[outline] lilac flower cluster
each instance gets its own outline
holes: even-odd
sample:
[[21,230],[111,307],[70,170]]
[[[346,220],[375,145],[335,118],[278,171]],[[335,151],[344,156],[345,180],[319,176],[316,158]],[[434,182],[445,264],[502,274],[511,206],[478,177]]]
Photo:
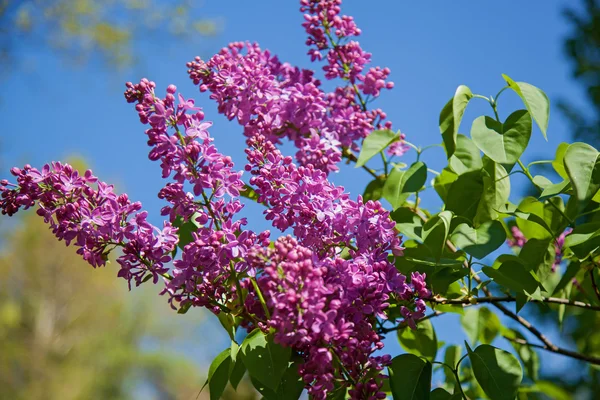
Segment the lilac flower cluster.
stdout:
[[[127,83],[126,100],[131,103],[135,102],[142,123],[151,125],[146,133],[149,138],[148,145],[152,147],[149,157],[154,160],[160,160],[164,178],[173,175],[173,182],[169,182],[159,193],[159,197],[171,204],[162,209],[162,215],[168,215],[173,223],[179,217],[194,224],[196,229],[192,234],[194,240],[185,246],[180,259],[175,261],[172,279],[168,282],[164,293],[169,293],[172,301],[184,306],[206,306],[218,313],[224,304],[235,301],[240,294],[233,290],[231,283],[237,279],[237,274],[247,272],[244,258],[249,248],[257,244],[264,246],[268,245],[269,231],[259,234],[243,229],[247,221],[243,218],[236,221],[235,216],[244,207],[238,198],[244,187],[240,172],[234,171],[232,159],[218,152],[207,130],[212,124],[203,121],[204,116],[201,110],[194,106],[194,100],[186,100],[179,94],[179,105],[174,104],[176,89],[174,85],[169,85],[165,98],[158,98],[154,91],[155,83],[144,79],[137,84]],[[191,188],[192,192],[185,192],[186,187]]]
[[72,243],[78,248],[77,252],[94,267],[105,265],[108,252],[116,247],[122,248],[122,255],[116,258],[121,267],[118,275],[138,285],[152,276],[154,283],[169,269],[164,265],[171,260],[170,254],[178,242],[177,230],[169,222],[165,222],[162,231],[147,222],[147,213],[141,210],[140,202],[132,203],[125,194],[119,195],[114,193],[113,186],[100,181],[89,170],[82,176],[69,165],[56,162],[44,166],[41,171],[27,165],[22,169],[14,168],[10,171],[16,178],[18,184],[14,185],[3,179],[0,188],[1,193],[0,208],[3,214],[13,215],[21,208],[26,209],[38,204],[37,214],[43,217],[59,240],[64,240],[67,246]]
[[[385,394],[381,390],[383,376],[380,371],[391,361],[389,356],[374,357],[373,352],[384,347],[381,338],[373,328],[381,300],[375,291],[365,291],[365,282],[381,291],[387,290],[377,280],[384,263],[380,261],[368,266],[362,260],[346,260],[337,256],[325,257],[299,244],[293,237],[283,237],[275,242],[274,248],[257,248],[248,254],[249,262],[254,269],[262,271],[258,281],[262,293],[266,294],[267,304],[271,315],[267,325],[276,331],[275,338],[281,344],[292,347],[304,355],[305,362],[299,371],[309,386],[309,392],[315,399],[323,399],[338,386],[350,386],[349,393],[352,399],[385,398]],[[401,283],[404,297],[415,295],[429,297],[430,293],[424,286],[423,276],[413,275],[412,287]],[[261,313],[255,297],[249,296],[246,300],[247,307]]]
[[[372,98],[378,97],[382,89],[391,89],[394,83],[386,81],[391,70],[387,68],[374,67],[362,75],[363,68],[370,60],[370,54],[363,51],[357,42],[341,44],[346,38],[360,34],[351,16],[338,16],[340,1],[302,1],[302,11],[307,11],[305,27],[309,35],[308,45],[316,45],[312,59],[321,59],[320,51],[329,48],[328,63],[324,68],[326,79],[341,78],[347,83],[329,93],[325,93],[311,71],[298,69],[280,61],[268,51],[262,51],[257,44],[236,42],[229,45],[206,62],[199,57],[187,64],[189,76],[202,92],[209,91],[212,99],[218,103],[218,111],[231,120],[236,119],[244,128],[245,135],[250,138],[260,134],[276,144],[284,137],[293,141],[298,149],[296,159],[303,166],[310,165],[327,173],[337,170],[345,149],[358,150],[358,142],[377,128],[391,128],[391,123],[385,122],[386,114],[380,109],[368,110],[366,104]],[[396,155],[402,155],[407,149],[401,142],[393,147]],[[333,29],[338,42],[329,41]]]
[[[398,304],[403,320],[413,328],[425,311],[425,300],[431,296],[424,274],[412,273],[410,282],[395,268],[393,257],[402,255],[401,240],[388,213],[378,201],[355,200],[327,179],[328,172],[335,171],[342,157],[360,149],[358,143],[376,128],[391,127],[382,109],[367,110],[366,103],[392,87],[387,68],[374,67],[365,72],[371,57],[357,42],[347,40],[361,33],[351,17],[340,15],[340,0],[301,0],[312,60],[321,60],[326,51],[325,78],[341,78],[345,84],[326,94],[311,71],[295,68],[251,43],[233,43],[206,62],[198,58],[188,64],[190,78],[218,104],[218,111],[243,126],[248,145],[246,169],[259,201],[266,205],[265,215],[279,231],[291,229],[296,237],[283,237],[271,243],[269,230],[259,233],[246,229],[246,220],[236,215],[242,210],[241,193],[246,190],[241,171],[236,171],[231,158],[218,152],[208,131],[212,124],[204,120],[204,113],[193,100],[184,98],[173,84],[168,86],[164,97],[157,96],[155,83],[146,79],[126,84],[125,99],[134,105],[146,132],[150,160],[159,161],[166,183],[157,196],[169,203],[160,211],[168,220],[161,231],[148,223],[139,203],[131,203],[126,195],[116,195],[111,186],[97,180],[88,170],[82,177],[68,165],[53,163],[39,171],[29,166],[12,170],[18,184],[0,181],[0,210],[8,215],[35,205],[59,239],[76,245],[80,254],[94,267],[105,264],[109,252],[119,247],[120,276],[138,285],[152,278],[155,284],[162,277],[172,308],[206,307],[215,313],[233,313],[247,329],[275,330],[275,340],[305,357],[299,371],[312,397],[322,400],[337,387],[345,386],[352,399],[382,399],[383,369],[390,361],[390,356],[373,356],[384,347],[375,325],[388,317],[390,303]],[[296,143],[298,165],[276,147],[284,137]],[[390,154],[401,155],[408,149],[401,140],[389,149]],[[184,228],[192,231],[190,243],[179,243]],[[168,268],[178,243],[183,249]]]
[[[343,188],[335,186],[328,181],[325,173],[311,166],[297,167],[290,157],[284,157],[274,144],[258,135],[249,141],[247,170],[253,175],[250,182],[255,188],[259,200],[268,206],[265,215],[281,231],[292,228],[297,241],[285,240],[277,248],[279,254],[261,252],[259,258],[268,263],[262,280],[276,310],[284,310],[285,314],[278,318],[278,312],[274,312],[274,326],[282,343],[303,347],[305,342],[312,340],[313,348],[307,352],[309,360],[316,356],[314,364],[309,362],[311,372],[320,365],[319,373],[309,375],[308,379],[324,377],[323,384],[316,383],[317,392],[331,389],[325,382],[332,382],[327,372],[321,368],[332,368],[331,359],[326,365],[321,357],[331,357],[327,349],[319,346],[332,341],[323,338],[339,337],[340,347],[333,350],[347,370],[364,365],[380,370],[385,360],[365,357],[382,346],[372,324],[376,318],[387,319],[385,312],[391,298],[406,304],[401,306],[401,312],[408,324],[414,328],[416,320],[424,316],[425,306],[424,299],[432,294],[425,288],[425,275],[413,274],[410,286],[389,260],[388,255],[402,255],[401,245],[394,223],[378,201],[350,200]],[[300,298],[309,297],[319,306],[304,305],[318,314],[304,320],[306,326],[293,325],[302,321],[291,316],[298,308],[298,295],[291,295],[300,288],[307,291]],[[350,346],[345,335],[351,321],[354,332],[353,338],[357,342]],[[338,252],[343,247],[349,249],[349,260],[340,258]],[[319,321],[314,338],[310,333],[315,321]],[[364,388],[369,393],[378,386],[370,386],[375,380]],[[296,261],[300,251],[303,255],[301,266]],[[366,398],[361,388],[355,398]],[[272,295],[273,287],[281,291],[279,296]],[[268,260],[288,260],[279,265]],[[327,321],[328,330],[323,331],[322,321]],[[308,280],[317,288],[307,287]],[[363,371],[358,369],[356,380]],[[316,276],[307,276],[311,270]],[[327,304],[335,307],[325,309]],[[299,273],[297,280],[292,276]]]
[[[572,228],[567,228],[554,242],[555,259],[551,267],[551,271],[555,272],[560,265],[562,261],[563,257],[563,249],[566,236],[572,232]],[[512,247],[522,248],[527,241],[527,239],[517,226],[512,226],[511,229],[512,238],[507,239],[507,244]]]

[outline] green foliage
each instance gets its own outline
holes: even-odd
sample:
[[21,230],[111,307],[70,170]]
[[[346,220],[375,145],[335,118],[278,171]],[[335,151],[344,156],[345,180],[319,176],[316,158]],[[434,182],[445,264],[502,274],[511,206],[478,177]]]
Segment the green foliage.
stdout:
[[[123,400],[133,398],[137,385],[144,385],[149,392],[166,399],[181,400],[196,396],[203,382],[202,373],[192,359],[173,353],[170,344],[179,341],[194,341],[198,322],[202,323],[202,314],[194,314],[195,318],[183,318],[171,311],[162,298],[157,297],[155,292],[142,287],[132,292],[121,282],[115,280],[115,271],[111,268],[99,268],[90,275],[87,264],[72,249],[57,241],[42,220],[37,215],[27,214],[16,224],[2,227],[3,247],[0,253],[0,344],[0,398],[19,400],[39,399],[56,400],[103,400],[108,399]],[[226,391],[223,398],[253,398],[246,383],[240,385],[239,396],[233,396],[230,390]]]
[[423,187],[427,178],[427,166],[422,162],[418,161],[411,165],[408,169],[404,171],[394,168],[385,182],[382,191],[382,197],[389,201],[394,210],[403,205],[410,194],[417,192]]
[[[599,151],[584,143],[560,144],[553,160],[539,162],[551,165],[562,180],[543,174],[532,175],[531,166],[525,166],[521,160],[531,138],[534,120],[546,138],[549,118],[549,102],[544,92],[534,86],[504,76],[508,85],[492,98],[474,94],[465,86],[460,86],[440,114],[440,129],[449,164],[431,182],[443,203],[442,211],[433,215],[419,206],[419,196],[424,189],[427,173],[421,149],[417,148],[417,161],[405,169],[396,166],[371,183],[365,194],[375,198],[383,197],[393,206],[391,217],[405,240],[404,256],[396,260],[397,269],[407,275],[415,271],[427,273],[427,285],[437,297],[430,300],[430,306],[438,312],[459,312],[462,326],[474,350],[468,346],[465,355],[457,345],[447,346],[442,363],[438,354],[438,335],[430,318],[419,322],[416,330],[399,329],[397,335],[402,348],[409,353],[394,358],[389,370],[393,399],[416,398],[452,399],[485,397],[495,400],[505,400],[542,393],[562,397],[562,391],[547,382],[539,381],[540,358],[526,336],[517,330],[504,327],[505,322],[493,311],[496,307],[519,323],[521,318],[500,303],[513,302],[518,313],[528,302],[546,303],[559,326],[569,313],[574,313],[573,302],[577,296],[589,305],[600,304],[600,293],[589,277],[599,277],[597,263],[600,259],[600,174]],[[467,105],[473,99],[487,100],[495,117],[479,116],[473,121],[470,138],[457,133]],[[503,123],[497,113],[499,94],[510,88],[520,97],[526,109],[513,111]],[[512,175],[523,174],[537,194],[520,199],[514,205],[510,200]],[[513,226],[521,231],[527,241],[515,254],[499,254]],[[431,391],[432,363],[443,364],[444,386]],[[517,356],[489,344],[506,338]],[[387,145],[383,141],[369,153],[371,157]],[[398,307],[392,306],[388,312],[393,318]],[[565,272],[556,264],[561,261],[567,265]],[[523,327],[538,335],[528,322]],[[476,306],[481,302],[490,302],[489,306]],[[549,296],[559,296],[549,303]],[[524,370],[527,384],[522,384]],[[467,356],[470,366],[462,362]],[[415,192],[415,202],[409,197]]]
[[431,362],[435,360],[438,348],[438,344],[436,334],[430,321],[427,320],[420,323],[419,324],[416,330],[406,328],[398,331],[398,339],[403,349],[410,353],[424,358]]
[[288,347],[283,347],[273,342],[273,337],[270,335],[266,336],[258,329],[256,329],[248,335],[241,345],[240,353],[250,376],[270,390],[277,391],[288,366],[291,356],[291,349]]
[[456,246],[475,258],[482,259],[500,247],[506,241],[506,233],[502,225],[498,220],[484,222],[477,228],[472,228],[466,223],[459,224],[453,231],[450,239]]
[[474,351],[467,345],[467,349],[475,377],[487,396],[492,400],[513,400],[515,397],[520,384],[522,380],[522,368],[519,362],[511,353],[494,347],[489,345],[480,345]]
[[444,107],[440,115],[439,122],[440,130],[448,158],[452,156],[456,150],[458,131],[466,108],[473,95],[471,91],[467,86],[461,85],[457,89],[453,97]]
[[460,322],[472,345],[479,343],[486,344],[490,344],[497,336],[501,328],[501,323],[498,317],[486,307],[481,307],[477,308],[468,308],[461,317]]
[[400,135],[390,130],[387,129],[383,130],[378,130],[374,131],[364,139],[358,159],[355,166],[357,168],[364,166],[369,160],[389,146],[392,143],[400,139]]
[[[136,39],[151,32],[161,35],[174,37],[180,40],[202,37],[215,34],[219,29],[216,21],[200,17],[197,8],[191,3],[186,1],[162,2],[154,0],[119,0],[109,1],[79,0],[5,0],[0,5],[0,18],[5,26],[0,32],[0,38],[6,44],[5,35],[47,45],[61,55],[78,62],[85,61],[98,55],[114,66],[120,67],[130,65],[136,61],[136,50],[133,44]],[[14,58],[12,48],[3,48],[4,56]]]
[[432,364],[428,361],[422,359],[412,354],[403,354],[394,358],[389,368],[390,385],[394,400],[426,400],[430,399],[431,382],[432,372]]
[[473,123],[471,130],[471,135],[476,146],[485,154],[494,161],[501,164],[515,164],[523,153],[529,142],[532,130],[532,122],[529,113],[525,110],[519,110],[512,113],[504,123],[499,122],[492,118],[487,116],[478,117]]
[[537,124],[545,138],[547,139],[547,131],[549,118],[550,104],[548,97],[542,90],[530,84],[523,82],[516,82],[506,75],[502,75],[506,81],[510,89],[517,93],[521,98],[527,109]]

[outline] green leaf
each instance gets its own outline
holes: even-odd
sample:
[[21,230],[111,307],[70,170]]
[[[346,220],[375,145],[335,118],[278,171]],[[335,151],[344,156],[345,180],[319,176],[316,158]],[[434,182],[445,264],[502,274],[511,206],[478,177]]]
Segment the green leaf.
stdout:
[[481,116],[475,119],[472,125],[471,132],[471,136],[475,145],[485,153],[489,158],[498,163],[505,164],[515,164],[525,150],[530,140],[532,129],[532,123],[530,114],[525,110],[517,110],[510,115],[504,123],[499,122],[492,118],[487,116]]
[[500,221],[487,221],[482,224],[476,229],[471,227],[465,223],[458,225],[451,235],[450,240],[459,248],[463,250],[468,254],[478,259],[482,259],[501,246],[506,241],[506,232]]
[[438,345],[437,338],[433,326],[429,320],[425,320],[417,323],[417,329],[415,330],[409,328],[403,329],[398,331],[398,339],[403,349],[412,354],[423,357],[430,361],[434,361],[437,353]]
[[236,342],[232,340],[231,353],[232,365],[230,365],[230,373],[229,380],[233,388],[236,390],[239,384],[246,372],[246,368],[243,362],[242,357],[238,357],[240,346]]
[[389,368],[389,376],[393,399],[396,400],[430,400],[432,369],[432,364],[412,354],[402,354],[393,359]]
[[393,211],[390,215],[391,219],[396,222],[396,229],[400,232],[405,236],[411,239],[421,240],[422,229],[423,223],[420,217],[416,214],[408,207],[401,207]]
[[[451,345],[446,348],[444,359],[444,363],[454,368],[455,368],[460,359],[462,355],[462,350],[461,346],[455,345]],[[443,367],[443,372],[445,376],[445,381],[450,385],[456,385],[456,380],[454,375],[452,371],[450,371],[447,367]]]
[[216,400],[220,399],[229,379],[229,375],[231,360],[231,349],[229,348],[220,353],[213,361],[209,367],[208,376],[208,382],[210,393],[210,400]]
[[180,307],[177,311],[178,314],[186,314],[189,310],[191,308],[192,304],[191,302],[187,302],[180,306]]
[[433,273],[429,272],[427,274],[427,278],[428,284],[434,292],[443,295],[445,295],[451,284],[462,278],[468,274],[468,270],[461,264],[461,266],[444,267],[442,268],[437,267]]
[[[522,361],[527,374],[533,381],[537,381],[540,364],[539,356],[538,355],[534,348],[529,346],[520,344],[509,340],[510,343],[517,353]],[[506,329],[503,333],[503,335],[512,339],[516,339],[527,340],[519,331],[512,329]]]
[[382,196],[387,199],[395,210],[403,204],[410,194],[419,191],[424,185],[427,178],[427,166],[422,162],[416,162],[409,167],[406,171],[395,169],[391,172],[384,184],[382,191]]
[[181,217],[177,217],[175,221],[173,222],[173,226],[177,227],[178,231],[177,233],[179,237],[178,247],[183,250],[186,245],[190,243],[194,240],[192,233],[197,231],[200,224],[194,220],[199,216],[195,213],[189,220],[185,220]]
[[577,200],[578,209],[577,213],[583,210],[600,188],[600,162],[598,150],[587,144],[578,142],[570,145],[567,149],[564,158],[564,166],[574,191],[574,196]]
[[555,155],[555,159],[552,161],[552,165],[557,174],[564,179],[569,178],[564,167],[564,156],[570,144],[563,142],[558,145]]
[[367,185],[363,194],[363,198],[365,202],[371,200],[378,200],[382,197],[385,181],[381,179],[374,179]]
[[483,166],[479,149],[466,135],[459,134],[457,137],[456,149],[453,155],[449,158],[448,162],[450,167],[456,174],[460,175],[467,172],[480,170]]
[[487,221],[497,219],[499,216],[498,210],[507,203],[510,193],[510,180],[507,172],[501,164],[497,163],[486,157],[483,160],[484,167],[482,173],[483,188],[480,200],[477,209],[476,215],[473,221],[475,227]]
[[246,337],[241,346],[241,355],[250,375],[255,379],[270,389],[276,391],[287,368],[291,355],[291,349],[288,347],[283,347],[273,342],[272,335],[265,336],[260,329],[255,329]]
[[452,218],[452,213],[448,211],[443,211],[426,222],[423,228],[423,237],[424,243],[430,250],[436,261],[439,261],[441,257],[449,231],[450,226],[450,222]]
[[567,235],[565,238],[564,246],[570,248],[577,257],[581,260],[585,259],[587,256],[600,246],[600,222],[590,222],[575,227],[571,234]]
[[492,400],[514,400],[519,386],[522,380],[523,374],[522,368],[518,360],[510,353],[489,345],[480,345],[473,352],[467,344],[468,356],[471,362],[472,369],[477,381],[486,394]]
[[372,132],[364,139],[360,153],[357,161],[355,167],[359,168],[363,166],[373,157],[383,150],[392,143],[400,139],[400,135],[388,129],[384,129],[382,130],[376,130]]
[[578,262],[571,262],[568,266],[560,281],[552,293],[553,296],[568,286],[571,283],[573,278],[577,275],[582,265]]
[[258,195],[253,188],[246,184],[245,184],[243,188],[240,192],[241,196],[257,202],[258,200]]
[[450,190],[451,185],[458,179],[458,175],[449,169],[448,168],[444,168],[439,175],[434,178],[433,182],[433,186],[435,190],[443,201],[446,202],[448,194]]
[[464,313],[460,318],[461,324],[471,343],[474,345],[479,342],[486,344],[490,344],[498,334],[501,327],[501,323],[498,317],[486,307],[474,308],[471,307],[466,309]]
[[544,176],[540,175],[537,175],[533,177],[533,183],[540,188],[544,189],[545,188],[551,185],[552,185],[552,183],[549,179]]
[[539,197],[539,201],[544,201],[549,198],[565,193],[571,188],[571,184],[569,180],[563,180],[562,182],[550,185],[545,187]]
[[462,398],[460,394],[459,393],[455,394],[454,395],[449,393],[449,392],[442,388],[436,388],[431,392],[430,396],[430,400],[461,400]]
[[508,214],[518,217],[517,218],[516,222],[519,229],[520,229],[527,239],[544,239],[551,238],[553,235],[552,229],[548,224],[545,217],[546,212],[544,204],[538,201],[533,197],[525,197],[520,203],[516,212]]
[[523,82],[516,82],[506,75],[502,74],[503,77],[511,89],[517,93],[521,98],[527,109],[539,127],[545,139],[547,140],[547,130],[549,118],[550,106],[549,100],[546,94],[540,89],[530,84]]
[[236,329],[235,326],[235,322],[233,316],[230,314],[221,312],[217,316],[219,320],[219,321],[228,334],[231,340],[233,341],[234,339]]
[[279,399],[283,400],[294,399],[298,399],[303,391],[305,384],[298,372],[299,365],[303,362],[297,355],[294,360],[290,362],[282,378],[280,386],[278,390]]
[[498,284],[514,291],[517,293],[526,293],[533,294],[539,286],[539,283],[533,275],[531,271],[528,271],[524,265],[516,261],[510,260],[501,264],[499,268],[495,269],[491,267],[481,267],[484,273]]
[[471,91],[466,85],[460,85],[457,89],[452,99],[445,105],[440,114],[439,123],[441,133],[448,158],[452,156],[456,149],[457,137],[460,124],[468,103],[473,96]]
[[572,400],[574,396],[567,391],[556,384],[548,381],[537,381],[536,383],[528,388],[527,392],[541,393],[545,394],[549,399],[556,400]]
[[473,220],[477,212],[478,206],[483,195],[484,185],[480,170],[461,174],[451,185],[446,198],[446,209],[455,213],[456,215],[464,217],[471,221]]

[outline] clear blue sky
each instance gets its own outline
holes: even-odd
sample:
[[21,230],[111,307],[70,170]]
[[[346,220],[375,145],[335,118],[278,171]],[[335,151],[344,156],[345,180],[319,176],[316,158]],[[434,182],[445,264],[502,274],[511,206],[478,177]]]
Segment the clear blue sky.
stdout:
[[[279,55],[280,59],[304,67],[320,69],[320,65],[312,65],[306,55],[305,34],[301,26],[303,19],[296,1],[269,0],[265,1],[207,1],[204,8],[207,17],[224,18],[224,28],[220,35],[195,43],[159,41],[138,43],[144,59],[133,68],[121,72],[109,71],[103,66],[73,67],[45,49],[24,47],[15,50],[25,62],[1,83],[0,114],[5,122],[0,138],[0,177],[6,177],[11,166],[29,163],[35,166],[74,155],[82,156],[101,179],[115,184],[155,215],[152,222],[159,224],[158,212],[163,204],[155,195],[163,185],[159,165],[148,160],[144,131],[132,106],[123,100],[124,81],[147,77],[157,82],[161,94],[169,83],[175,83],[186,97],[194,97],[214,125],[211,131],[220,150],[233,157],[241,170],[244,164],[244,141],[240,127],[217,114],[215,105],[187,79],[185,62],[197,55],[207,58],[230,41],[246,40],[255,41]],[[481,2],[376,0],[372,1],[345,1],[343,13],[354,16],[363,33],[360,39],[363,48],[373,54],[374,64],[391,68],[395,89],[384,93],[376,105],[385,110],[396,127],[407,134],[407,139],[418,145],[439,144],[438,113],[459,84],[467,84],[476,94],[493,95],[503,86],[502,73],[545,89],[554,105],[561,96],[582,104],[582,91],[571,78],[569,65],[562,52],[562,39],[569,30],[560,12],[570,2],[545,0]],[[549,141],[545,142],[536,127],[526,159],[548,157],[560,142],[569,140],[568,126],[554,106],[550,116]],[[369,179],[364,171],[345,167],[331,179],[355,195],[360,194]],[[436,320],[442,340],[457,341],[462,337],[456,318]],[[441,149],[433,149],[423,156],[430,167],[439,170],[445,162]],[[472,118],[490,110],[482,103],[469,108],[461,131],[467,134]],[[247,209],[253,228],[258,230],[270,227],[262,219],[259,206]],[[515,96],[503,96],[499,109],[505,116],[520,105]],[[513,191],[526,181],[514,180]],[[427,204],[437,204],[431,191]],[[390,343],[390,352],[398,351],[397,345]],[[408,153],[407,162],[414,161],[414,153]]]

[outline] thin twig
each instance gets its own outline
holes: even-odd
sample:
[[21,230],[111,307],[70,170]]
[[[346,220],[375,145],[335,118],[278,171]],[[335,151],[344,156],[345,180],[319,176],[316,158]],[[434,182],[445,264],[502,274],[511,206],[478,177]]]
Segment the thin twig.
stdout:
[[554,353],[565,355],[570,357],[591,363],[591,364],[600,365],[600,358],[579,353],[559,348],[555,346],[551,347],[547,345],[542,345],[531,343],[519,338],[512,338],[504,336],[504,338],[510,341],[518,344],[541,349]]
[[[594,364],[600,365],[600,359],[593,357],[589,357],[554,345],[549,339],[527,320],[511,311],[499,302],[492,302],[491,304],[498,309],[504,314],[517,322],[539,339],[545,346],[541,346],[548,351],[578,359],[587,361]],[[453,243],[447,239],[446,244],[449,250],[453,252],[457,252],[457,250]],[[482,286],[483,291],[487,297],[494,297],[488,287]],[[471,274],[473,274],[473,279],[479,284],[483,283],[480,277],[475,274],[471,268]],[[465,267],[470,268],[467,261],[465,260]],[[426,221],[426,217],[419,215],[422,220]]]
[[[517,322],[539,339],[544,345],[540,347],[546,350],[573,358],[586,361],[600,366],[600,358],[592,357],[588,356],[559,347],[553,344],[550,340],[528,321],[522,317],[514,313],[500,303],[496,302],[491,304],[507,316]],[[469,269],[471,274],[473,274],[473,278],[479,285],[483,281],[475,274],[467,260],[464,261],[464,262],[465,267]],[[404,328],[402,323],[398,326],[393,328],[382,328],[379,332],[384,333]],[[447,239],[446,245],[450,251],[457,252],[457,249],[451,241]],[[491,292],[487,287],[482,286],[483,291],[487,297],[493,297]],[[426,217],[420,213],[416,213],[424,222],[428,221]],[[423,318],[430,318],[439,315],[435,313]]]
[[[507,302],[514,302],[518,299],[512,296],[491,296],[489,297],[476,297],[466,298],[450,299],[438,297],[434,297],[427,300],[430,302],[440,304],[462,304],[466,305],[471,304],[492,303]],[[588,309],[596,311],[600,311],[600,306],[590,304],[578,301],[571,301],[567,299],[550,297],[544,298],[544,296],[541,300],[537,299],[531,299],[530,302],[545,303],[559,304],[571,306]]]

